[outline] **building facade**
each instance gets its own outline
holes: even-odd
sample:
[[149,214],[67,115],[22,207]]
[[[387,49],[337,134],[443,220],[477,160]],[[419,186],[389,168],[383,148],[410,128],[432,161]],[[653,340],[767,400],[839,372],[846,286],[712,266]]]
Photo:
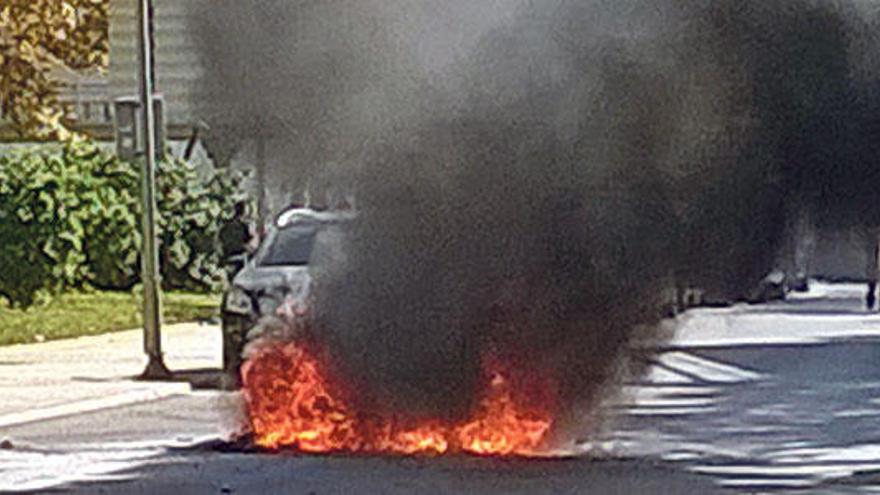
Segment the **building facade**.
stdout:
[[[154,75],[156,91],[162,95],[165,103],[164,119],[169,139],[174,140],[187,139],[199,123],[194,111],[194,106],[199,86],[199,81],[204,72],[192,30],[188,28],[189,14],[200,0],[153,0]],[[137,0],[110,0],[110,66],[108,76],[108,94],[111,99],[139,95],[138,75],[140,63],[138,49],[139,29]]]

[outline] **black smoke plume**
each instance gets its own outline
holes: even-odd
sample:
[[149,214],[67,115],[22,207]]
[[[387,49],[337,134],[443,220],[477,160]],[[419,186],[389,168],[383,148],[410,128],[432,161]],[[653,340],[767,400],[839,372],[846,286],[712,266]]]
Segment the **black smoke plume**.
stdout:
[[[871,139],[878,98],[870,50],[875,44],[864,8],[839,2],[731,0],[455,1],[350,0],[300,1],[215,0],[195,17],[208,65],[203,112],[223,145],[262,139],[267,144],[272,184],[284,184],[282,193],[295,198],[333,169],[334,185],[355,196],[358,216],[344,242],[344,262],[318,263],[314,270],[316,327],[365,407],[432,416],[460,416],[472,403],[482,354],[500,351],[519,367],[549,370],[560,378],[564,402],[591,401],[608,381],[637,331],[657,323],[669,302],[669,288],[691,284],[734,300],[745,295],[774,265],[793,212],[811,208],[834,221],[870,222],[880,211],[872,185],[878,139]],[[868,214],[857,210],[871,200]]]

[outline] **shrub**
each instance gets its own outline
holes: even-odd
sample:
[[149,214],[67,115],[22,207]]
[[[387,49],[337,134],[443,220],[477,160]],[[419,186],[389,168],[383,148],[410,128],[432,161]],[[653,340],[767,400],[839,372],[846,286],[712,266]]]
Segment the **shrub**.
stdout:
[[[67,288],[90,286],[108,289],[127,289],[139,282],[140,214],[138,166],[120,161],[88,141],[73,141],[62,145],[44,145],[33,149],[3,153],[0,157],[0,291],[13,305],[29,306],[41,292],[52,294]],[[216,171],[201,174],[190,164],[177,160],[161,162],[157,174],[157,193],[161,267],[164,287],[203,290],[214,288],[220,278],[219,259],[214,248],[214,238],[221,225],[232,213],[234,203],[242,198],[239,177]]]

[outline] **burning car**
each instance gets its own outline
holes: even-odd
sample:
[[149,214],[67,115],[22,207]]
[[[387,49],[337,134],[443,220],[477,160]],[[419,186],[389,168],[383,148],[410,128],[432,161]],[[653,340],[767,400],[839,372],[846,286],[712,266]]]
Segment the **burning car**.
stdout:
[[223,361],[224,371],[237,382],[244,347],[251,338],[255,326],[261,319],[273,316],[285,302],[291,300],[304,303],[308,294],[310,283],[309,265],[319,234],[329,226],[350,219],[350,214],[328,211],[318,211],[308,208],[292,208],[281,213],[270,228],[253,257],[247,260],[242,268],[234,277],[222,300]]
[[[344,244],[345,225],[355,217],[347,211],[320,211],[298,208],[285,211],[276,220],[253,257],[234,278],[223,300],[224,369],[237,387],[241,384],[250,419],[249,431],[256,446],[268,449],[292,448],[309,453],[352,452],[382,454],[440,454],[448,452],[462,452],[480,455],[538,456],[552,425],[553,392],[557,386],[551,377],[533,373],[534,368],[517,369],[497,356],[483,356],[481,382],[470,414],[455,421],[428,420],[392,415],[382,415],[358,409],[358,403],[350,401],[349,388],[329,371],[327,348],[303,335],[293,338],[289,332],[299,324],[310,325],[313,271],[327,263],[345,263],[341,248]],[[284,335],[280,338],[273,333],[279,329]]]

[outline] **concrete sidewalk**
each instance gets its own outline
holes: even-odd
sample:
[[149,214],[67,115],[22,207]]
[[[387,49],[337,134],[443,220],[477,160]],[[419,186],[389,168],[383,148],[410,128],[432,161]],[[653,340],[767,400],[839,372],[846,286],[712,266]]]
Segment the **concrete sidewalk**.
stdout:
[[[34,344],[0,347],[0,389],[3,399],[0,403],[0,428],[17,424],[190,393],[191,385],[185,382],[143,382],[134,380],[143,370],[147,362],[143,350],[142,330],[132,330],[96,336]],[[218,369],[222,366],[222,336],[219,326],[186,323],[163,327],[163,345],[167,365],[172,371]]]
[[811,281],[809,291],[805,293],[790,293],[785,300],[756,305],[740,304],[723,308],[695,308],[686,312],[673,322],[675,335],[669,345],[679,347],[755,346],[820,344],[847,339],[880,338],[880,313],[864,309],[865,284],[833,284]]

